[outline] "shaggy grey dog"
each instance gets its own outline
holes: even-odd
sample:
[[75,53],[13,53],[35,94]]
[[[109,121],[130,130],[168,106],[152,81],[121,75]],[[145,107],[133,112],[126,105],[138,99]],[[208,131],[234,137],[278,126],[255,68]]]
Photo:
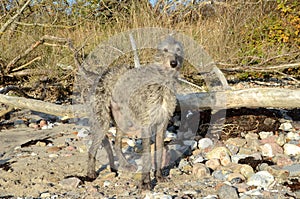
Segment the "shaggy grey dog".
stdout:
[[92,102],[93,109],[92,116],[94,119],[91,125],[91,130],[93,133],[93,141],[89,151],[88,168],[88,177],[92,178],[96,178],[95,165],[95,159],[98,148],[102,145],[107,151],[111,170],[117,172],[114,162],[113,153],[109,142],[106,133],[109,129],[110,121],[114,121],[117,127],[117,131],[115,149],[121,167],[132,169],[134,165],[130,165],[122,153],[121,148],[121,142],[122,136],[133,136],[142,139],[142,144],[143,148],[142,159],[143,165],[141,182],[139,186],[144,189],[151,189],[150,173],[151,167],[151,151],[150,153],[151,137],[154,141],[155,157],[155,176],[159,182],[164,179],[161,171],[163,158],[164,135],[168,122],[174,111],[176,106],[175,85],[177,79],[178,71],[181,67],[183,62],[183,49],[181,44],[172,37],[169,36],[158,45],[159,52],[156,58],[156,62],[139,68],[131,68],[126,66],[111,68],[104,72],[98,82]]

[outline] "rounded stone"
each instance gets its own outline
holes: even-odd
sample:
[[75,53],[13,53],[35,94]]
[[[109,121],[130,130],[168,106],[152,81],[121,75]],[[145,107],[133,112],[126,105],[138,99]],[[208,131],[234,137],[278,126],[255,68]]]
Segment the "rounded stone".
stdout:
[[198,142],[198,148],[201,149],[205,149],[209,147],[213,146],[213,141],[211,139],[207,138],[202,138],[204,139],[200,139]]
[[237,199],[239,198],[236,188],[233,187],[226,184],[224,185],[218,190],[218,194],[220,199],[229,199],[227,198],[233,199]]
[[247,184],[250,186],[254,186],[261,187],[265,189],[267,189],[271,187],[274,181],[274,177],[267,171],[259,171],[253,175],[248,179]]
[[264,139],[274,135],[274,133],[272,132],[267,132],[263,131],[259,133],[260,139]]
[[240,169],[240,173],[248,179],[249,178],[254,174],[254,171],[252,167],[248,165],[245,164],[244,163]]
[[219,159],[215,158],[213,158],[205,162],[205,164],[207,167],[213,169],[211,170],[215,170],[220,166],[220,162]]
[[287,139],[292,140],[296,140],[296,141],[300,140],[300,134],[298,133],[292,132],[288,132],[286,136]]
[[229,145],[234,145],[238,147],[241,147],[245,145],[246,144],[246,140],[242,138],[229,138],[225,143]]
[[294,144],[287,144],[289,143],[286,144],[283,146],[284,150],[284,154],[289,155],[300,155],[300,147]]
[[221,164],[224,166],[229,165],[227,164],[231,163],[230,155],[230,151],[225,147],[217,147],[215,148],[211,151],[206,154],[206,156],[208,159],[212,159],[215,158],[219,159]]
[[242,174],[238,173],[231,173],[227,176],[227,180],[232,183],[240,183],[246,180],[246,179]]
[[291,123],[289,122],[284,122],[286,123],[282,123],[279,128],[281,130],[285,131],[289,131],[293,129],[293,127]]
[[204,164],[200,163],[196,163],[194,166],[193,164],[192,175],[193,173],[194,177],[202,179],[201,178],[209,177],[210,176],[210,172],[209,170]]

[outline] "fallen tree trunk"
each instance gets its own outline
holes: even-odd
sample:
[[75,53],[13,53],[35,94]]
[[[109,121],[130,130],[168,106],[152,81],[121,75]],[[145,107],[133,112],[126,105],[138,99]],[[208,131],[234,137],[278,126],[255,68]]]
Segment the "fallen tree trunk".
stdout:
[[252,108],[256,108],[260,107],[269,108],[284,108],[288,109],[300,107],[300,90],[287,89],[275,88],[249,88],[251,89],[235,90],[228,90],[220,92],[211,92],[193,93],[185,95],[179,95],[178,97],[179,101],[185,105],[192,106],[200,108],[209,108],[219,109],[238,108],[243,107]]
[[[253,108],[263,107],[268,108],[286,108],[288,109],[300,107],[300,90],[269,88],[250,88],[252,89],[234,90],[230,90],[219,92],[208,92],[194,93],[183,95],[177,95],[181,105],[191,107],[219,109],[236,108],[244,107]],[[87,113],[84,109],[83,105],[57,105],[52,103],[21,97],[16,97],[0,94],[0,103],[19,108],[24,108],[53,115],[60,116],[65,118],[86,117]]]
[[35,111],[44,113],[57,116],[60,116],[66,119],[69,118],[81,117],[85,117],[88,115],[84,112],[83,112],[80,105],[57,105],[49,102],[45,102],[40,100],[30,99],[23,97],[8,96],[6,95],[0,94],[0,103],[8,105],[8,106],[23,109],[29,109]]

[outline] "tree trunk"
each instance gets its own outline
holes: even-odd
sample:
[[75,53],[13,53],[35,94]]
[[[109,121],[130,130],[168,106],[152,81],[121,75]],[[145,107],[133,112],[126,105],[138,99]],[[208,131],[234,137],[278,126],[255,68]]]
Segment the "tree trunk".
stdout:
[[[250,88],[252,89],[234,90],[229,90],[221,92],[208,92],[194,93],[183,95],[178,95],[177,97],[181,106],[193,107],[197,107],[201,109],[211,108],[217,110],[222,109],[246,107],[251,108],[265,107],[266,108],[285,108],[287,109],[300,107],[300,90],[269,88]],[[88,115],[84,108],[88,108],[81,105],[58,105],[51,103],[38,100],[23,98],[25,97],[16,97],[0,94],[0,103],[19,108],[24,108],[53,115],[60,116],[65,118],[83,117],[87,117]]]

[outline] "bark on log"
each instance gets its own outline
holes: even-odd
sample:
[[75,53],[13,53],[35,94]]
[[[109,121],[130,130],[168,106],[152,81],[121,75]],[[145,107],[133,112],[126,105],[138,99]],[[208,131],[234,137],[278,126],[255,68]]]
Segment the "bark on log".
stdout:
[[256,108],[260,107],[269,108],[284,108],[288,109],[300,107],[300,90],[287,89],[275,88],[249,88],[251,89],[235,90],[229,90],[221,92],[217,92],[207,93],[204,92],[200,93],[196,93],[185,95],[178,95],[179,101],[184,105],[186,105],[201,108],[208,108],[221,109],[246,107],[251,108]]
[[[287,109],[300,107],[300,90],[269,88],[250,88],[252,89],[234,90],[228,90],[220,92],[211,92],[193,93],[185,95],[177,95],[181,106],[194,107],[201,108],[199,109],[211,108],[215,110],[231,108],[238,108],[242,107],[255,108],[261,107],[270,108],[287,108]],[[60,116],[67,118],[82,117],[86,117],[87,113],[82,105],[57,105],[52,103],[21,97],[16,97],[0,94],[0,103],[1,103],[18,108],[24,108],[53,115]]]
[[27,109],[48,114],[57,116],[61,116],[65,119],[70,118],[81,117],[85,117],[87,116],[85,112],[83,111],[82,110],[80,105],[57,105],[49,102],[39,101],[41,100],[30,99],[22,97],[9,96],[1,94],[0,95],[0,103],[2,103],[16,108]]

